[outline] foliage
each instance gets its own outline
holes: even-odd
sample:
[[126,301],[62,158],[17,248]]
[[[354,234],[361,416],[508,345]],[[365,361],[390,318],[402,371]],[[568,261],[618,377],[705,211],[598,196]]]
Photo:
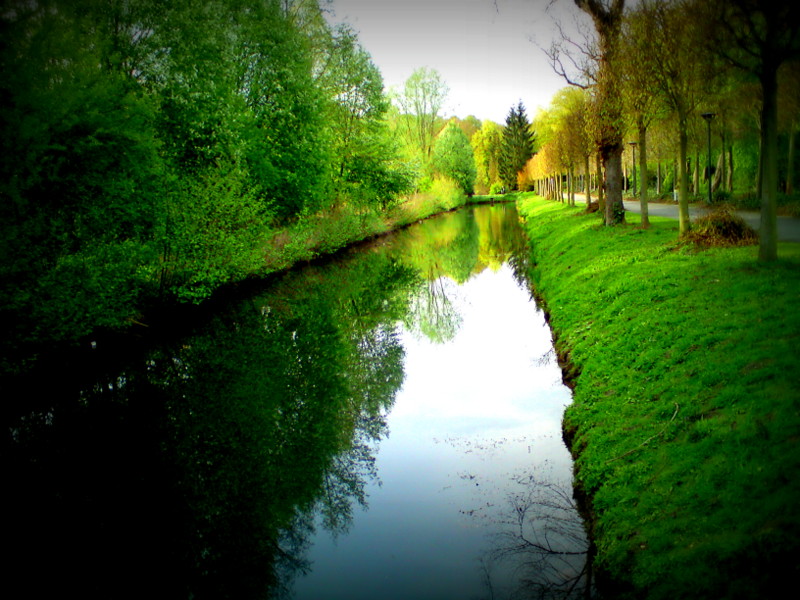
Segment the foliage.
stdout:
[[474,191],[474,187],[476,176],[476,170],[473,150],[467,137],[455,123],[450,123],[437,137],[434,146],[431,165],[436,172],[455,181],[466,195],[471,195]]
[[[212,0],[201,5],[184,0],[164,4],[149,0],[122,2],[56,0],[40,3],[11,0],[0,14],[1,95],[0,128],[3,154],[0,183],[0,294],[5,349],[12,353],[27,343],[80,338],[99,326],[121,328],[146,308],[165,301],[200,301],[220,286],[264,270],[265,242],[273,230],[344,205],[355,205],[362,226],[373,215],[390,209],[414,184],[418,166],[405,161],[385,116],[389,107],[380,73],[347,27],[331,31],[317,2]],[[368,226],[346,238],[362,237]]]
[[399,150],[384,119],[390,103],[384,93],[382,76],[368,54],[358,43],[355,32],[343,26],[331,34],[326,52],[325,69],[319,77],[329,99],[331,152],[337,163],[334,168],[332,186],[341,201],[351,200],[360,206],[379,206],[385,210],[400,194],[412,188],[412,172],[399,158]]
[[448,211],[462,205],[466,202],[466,195],[459,183],[447,177],[437,176],[433,178],[429,194],[433,197],[435,204],[440,211]]
[[795,448],[799,428],[796,339],[800,332],[800,319],[792,307],[800,281],[796,246],[782,244],[784,259],[768,266],[754,264],[756,249],[749,247],[698,250],[674,244],[677,226],[673,220],[652,217],[652,228],[597,228],[593,218],[541,200],[525,199],[519,203],[532,242],[536,291],[545,301],[564,368],[574,385],[574,399],[566,414],[565,427],[576,461],[576,485],[589,496],[599,573],[619,585],[605,591],[616,598],[712,598],[781,595],[777,582],[797,561],[800,520],[794,508],[800,495],[800,457]]
[[760,131],[761,131],[759,164],[762,223],[760,230],[760,244],[759,259],[763,261],[773,261],[777,259],[777,198],[779,178],[778,159],[778,71],[783,63],[800,58],[800,11],[796,2],[785,0],[742,0],[723,2],[718,0],[707,4],[704,8],[708,11],[704,16],[713,18],[721,24],[708,39],[713,52],[723,57],[725,61],[759,80],[761,91]]

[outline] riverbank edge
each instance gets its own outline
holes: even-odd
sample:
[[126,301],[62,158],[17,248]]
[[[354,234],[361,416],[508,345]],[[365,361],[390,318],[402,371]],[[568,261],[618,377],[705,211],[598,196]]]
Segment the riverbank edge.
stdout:
[[214,311],[222,303],[248,289],[262,287],[294,268],[319,260],[326,260],[347,249],[436,216],[475,204],[516,201],[516,194],[439,197],[428,192],[408,197],[384,213],[369,211],[360,214],[351,210],[328,211],[274,230],[261,247],[263,261],[256,269],[240,278],[218,285],[207,297],[195,302],[166,297],[148,297],[116,324],[109,326],[96,326],[77,337],[65,337],[40,343],[34,340],[13,344],[1,358],[0,379],[27,376],[55,357],[74,356],[76,360],[102,346],[116,348],[127,345],[145,346],[150,338],[163,336],[168,329],[175,329],[178,336],[193,322]]
[[315,218],[301,224],[278,229],[264,245],[264,262],[260,267],[243,278],[220,285],[208,298],[195,305],[187,303],[159,306],[149,316],[159,324],[167,314],[167,320],[171,320],[176,312],[213,311],[218,300],[227,301],[228,297],[236,295],[249,286],[260,287],[270,284],[275,278],[296,268],[319,261],[330,260],[342,252],[440,215],[459,210],[467,206],[516,201],[518,194],[461,196],[457,199],[444,199],[429,195],[413,198],[402,203],[384,215],[373,213],[359,216],[352,213],[345,213],[344,217],[331,213],[322,213]]
[[[677,222],[656,218],[652,230],[638,228],[638,215],[628,215],[628,226],[604,229],[593,215],[530,195],[519,198],[517,205],[531,244],[533,292],[547,316],[565,383],[573,389],[573,401],[563,419],[563,436],[575,460],[575,491],[593,541],[595,574],[601,594],[616,598],[755,598],[778,586],[776,575],[798,572],[798,518],[792,514],[800,493],[794,476],[800,473],[796,435],[800,428],[800,392],[791,379],[800,369],[795,351],[774,360],[767,369],[760,349],[748,360],[753,339],[769,337],[770,319],[787,313],[800,290],[800,253],[781,245],[790,258],[773,267],[756,266],[754,247],[702,251],[677,243]],[[695,319],[700,323],[681,336],[682,313],[710,302],[708,291],[691,282],[705,275],[733,296],[725,301],[734,306],[753,307],[753,299],[742,287],[722,281],[726,272],[741,277],[743,272],[771,284],[773,312],[754,323],[755,335],[741,335],[738,313],[724,332],[713,328],[715,306]],[[738,355],[732,370],[749,381],[727,387],[725,368],[702,369],[720,353]],[[800,331],[799,319],[789,318],[777,347],[791,348]],[[635,342],[655,308],[665,326],[650,329],[646,347]],[[776,390],[786,395],[774,410],[750,414],[761,399],[775,401]],[[767,488],[751,494],[746,479],[750,470]],[[724,456],[737,459],[745,475],[731,473]],[[767,464],[783,455],[784,474]],[[665,370],[676,371],[666,384],[657,380]],[[703,379],[700,384],[680,386],[681,378]],[[629,272],[641,278],[629,286],[625,281]],[[695,339],[707,328],[714,340]],[[728,448],[752,443],[749,451]],[[671,363],[653,369],[659,360]],[[744,413],[754,418],[743,424]],[[702,348],[704,340],[715,348]],[[708,477],[712,485],[700,485]]]

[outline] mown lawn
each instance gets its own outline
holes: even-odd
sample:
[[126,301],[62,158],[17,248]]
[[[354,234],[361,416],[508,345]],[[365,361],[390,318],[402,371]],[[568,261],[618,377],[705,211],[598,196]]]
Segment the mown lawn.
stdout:
[[574,375],[574,400],[563,422],[576,459],[576,486],[590,497],[598,572],[609,596],[636,598],[745,598],[784,597],[776,592],[800,572],[800,245],[781,244],[777,265],[758,264],[756,247],[702,250],[678,243],[677,221],[653,217],[651,230],[640,229],[638,215],[627,213],[628,225],[612,228],[601,227],[598,216],[528,196],[517,202],[531,241],[536,292],[544,300],[561,355],[569,360],[568,371]]

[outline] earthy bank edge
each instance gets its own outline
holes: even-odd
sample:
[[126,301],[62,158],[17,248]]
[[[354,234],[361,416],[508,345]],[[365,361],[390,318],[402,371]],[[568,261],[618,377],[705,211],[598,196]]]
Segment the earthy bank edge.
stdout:
[[574,388],[574,399],[564,416],[564,433],[575,459],[575,488],[587,501],[589,524],[596,548],[595,567],[602,595],[617,598],[767,598],[800,572],[800,345],[800,245],[783,244],[778,249],[782,258],[776,265],[758,265],[756,247],[699,251],[678,243],[677,221],[655,218],[649,231],[638,228],[638,215],[627,213],[628,226],[603,228],[595,216],[529,195],[516,201],[531,243],[534,292],[544,301],[566,379]]

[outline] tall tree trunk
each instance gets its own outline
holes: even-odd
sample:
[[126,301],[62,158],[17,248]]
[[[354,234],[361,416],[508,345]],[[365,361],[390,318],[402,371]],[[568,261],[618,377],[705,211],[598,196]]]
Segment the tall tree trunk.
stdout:
[[657,164],[657,172],[656,187],[657,197],[660,198],[662,191],[662,165],[660,161]]
[[639,195],[641,215],[641,223],[642,227],[646,228],[650,227],[647,194],[648,190],[647,153],[647,130],[642,119],[639,117],[638,128],[638,144],[640,152],[639,155],[639,170],[640,174],[639,181]]
[[734,166],[733,151],[733,147],[731,144],[728,149],[728,170],[727,175],[728,179],[727,186],[729,193],[733,194],[734,190]]
[[795,158],[795,151],[796,123],[793,121],[790,126],[787,162],[787,168],[786,191],[787,194],[794,194]]
[[680,161],[680,153],[676,158],[676,160],[672,166],[673,173],[672,182],[672,189],[674,198],[677,198],[674,193],[674,192],[678,190],[680,186],[680,177],[679,173],[680,171],[679,167]]
[[606,192],[605,221],[605,225],[612,225],[624,222],[624,206],[622,200],[622,148],[620,145],[619,149],[611,153],[604,161]]
[[575,178],[574,167],[571,166],[568,173],[568,188],[569,206],[575,206]]
[[726,150],[725,152],[726,145],[726,141],[725,130],[723,126],[721,134],[721,146],[722,150],[721,155],[721,162],[720,185],[723,192],[727,192],[727,169]]
[[712,193],[717,191],[721,186],[724,180],[724,176],[723,175],[724,171],[725,157],[724,148],[718,158],[715,169],[712,182]]
[[617,41],[619,37],[625,3],[624,0],[611,0],[604,2],[597,0],[574,0],[577,6],[592,17],[599,40],[599,60],[597,76],[597,103],[600,113],[598,148],[603,163],[605,178],[605,224],[609,226],[624,222],[624,208],[622,200],[622,159],[623,143],[621,94],[619,92],[618,75],[614,66]]
[[591,183],[590,160],[590,156],[587,154],[585,157],[585,161],[584,170],[585,168],[584,186],[586,201],[587,211],[591,206],[592,202],[591,191]]
[[[762,164],[762,160],[764,152],[763,148],[764,144],[763,137],[764,139],[763,123],[762,121],[761,128],[759,139],[759,160],[757,168],[756,187],[755,191],[758,198],[762,197],[763,169]],[[763,119],[763,113],[762,116]]]
[[602,214],[605,215],[605,200],[604,179],[602,171],[602,161],[599,153],[595,155],[596,163],[596,173],[598,196],[598,207]]
[[764,64],[761,80],[763,99],[761,122],[761,155],[760,166],[762,187],[761,192],[761,210],[759,260],[764,262],[777,260],[777,220],[778,160],[777,111],[777,65]]
[[700,151],[696,147],[695,160],[695,165],[693,173],[693,186],[692,190],[695,195],[700,194]]
[[688,198],[689,176],[687,165],[688,137],[686,126],[686,117],[682,114],[679,118],[679,159],[678,163],[679,167],[679,193],[678,197],[679,203],[679,232],[682,236],[689,231],[691,227],[688,206]]
[[622,168],[622,191],[627,192],[629,188],[629,177],[627,165],[623,161]]

